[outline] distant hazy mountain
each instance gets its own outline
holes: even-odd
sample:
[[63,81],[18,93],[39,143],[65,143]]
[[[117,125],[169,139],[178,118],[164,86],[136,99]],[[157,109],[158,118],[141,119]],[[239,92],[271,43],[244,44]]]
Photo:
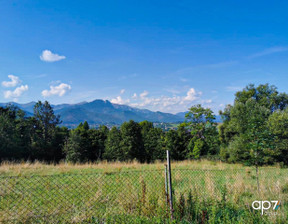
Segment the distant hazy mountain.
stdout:
[[[107,100],[96,100],[91,102],[83,102],[76,104],[66,104],[52,105],[56,115],[60,115],[62,121],[62,125],[70,127],[76,126],[81,122],[87,121],[90,125],[109,124],[120,124],[126,121],[133,120],[139,122],[145,120],[156,122],[175,123],[184,121],[186,112],[182,112],[175,114],[165,113],[157,111],[158,112],[153,112],[149,110],[136,108],[125,105],[114,104]],[[18,107],[26,112],[28,117],[33,114],[33,108],[36,102],[32,102],[25,104],[20,104],[12,102],[12,103],[0,103],[0,107],[4,107],[8,104],[11,104]],[[216,115],[216,122],[222,122],[220,115]]]
[[[183,117],[176,115],[168,113],[159,112],[153,112],[149,110],[145,109],[140,109],[132,107],[125,105],[114,104],[107,100],[96,100],[91,102],[84,102],[76,104],[68,104],[52,105],[54,109],[55,114],[60,115],[62,121],[63,121],[62,125],[69,126],[69,127],[77,125],[81,122],[87,121],[90,125],[105,124],[120,124],[126,121],[133,120],[139,122],[145,120],[153,122],[159,122],[174,123],[183,121]],[[35,102],[25,104],[11,103],[16,106],[25,111],[29,115],[33,114],[33,109]],[[7,105],[7,103],[0,103],[2,107]]]

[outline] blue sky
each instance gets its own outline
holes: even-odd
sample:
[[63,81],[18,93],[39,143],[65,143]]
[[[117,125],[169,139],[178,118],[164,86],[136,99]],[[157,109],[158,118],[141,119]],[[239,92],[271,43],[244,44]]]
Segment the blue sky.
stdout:
[[233,102],[235,92],[250,83],[268,83],[276,85],[280,92],[288,92],[288,28],[288,1],[282,1],[192,1],[144,1],[64,1],[58,0],[24,1],[1,1],[0,12],[0,102],[16,101],[22,103],[39,100],[47,100],[53,104],[66,103],[75,103],[97,99],[107,99],[114,102],[157,111],[172,112],[186,111],[188,107],[200,103],[213,109],[216,114],[227,104]]

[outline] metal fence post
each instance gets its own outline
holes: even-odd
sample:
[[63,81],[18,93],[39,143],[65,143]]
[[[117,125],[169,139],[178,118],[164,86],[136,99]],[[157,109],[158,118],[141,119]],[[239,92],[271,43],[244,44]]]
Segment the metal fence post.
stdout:
[[167,164],[165,164],[165,193],[167,206],[167,210],[169,213],[170,202],[169,201],[168,186],[168,181],[167,174],[168,176],[167,168]]
[[172,181],[171,170],[170,157],[168,149],[167,152],[167,163],[168,173],[168,177],[169,193],[169,199],[170,205],[171,219],[173,219],[173,202],[172,187]]
[[167,177],[167,166],[165,163],[165,192],[167,196],[168,199],[168,190]]

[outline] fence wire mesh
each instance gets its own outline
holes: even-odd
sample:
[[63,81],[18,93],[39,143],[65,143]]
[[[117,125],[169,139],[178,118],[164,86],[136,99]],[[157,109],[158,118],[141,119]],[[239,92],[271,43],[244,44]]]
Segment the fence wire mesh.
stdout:
[[[154,223],[167,223],[171,222],[167,192],[167,182],[165,185],[165,172],[163,166],[163,170],[104,172],[99,172],[76,174],[17,176],[0,176],[0,223]],[[228,170],[208,170],[172,169],[172,181],[173,187],[175,220],[187,220],[187,222],[204,223],[208,222],[208,207],[214,203],[229,203],[243,206],[247,211],[252,212],[249,206],[253,200],[261,198],[268,200],[277,199],[286,200],[288,193],[285,189],[288,179],[287,169],[260,169],[258,179],[254,169]],[[256,185],[258,180],[260,188]]]
[[[18,221],[25,222],[37,220],[46,221],[57,220],[63,220],[74,223],[99,221],[118,215],[145,215],[146,204],[154,200],[155,206],[165,192],[164,174],[163,171],[151,171],[147,172],[119,172],[101,173],[79,174],[60,175],[36,176],[0,177],[0,222],[9,222]],[[149,216],[154,216],[154,209],[149,212]]]
[[223,195],[224,194],[232,199],[237,196],[243,196],[253,198],[267,198],[283,196],[285,198],[281,189],[283,190],[287,184],[288,173],[288,169],[265,168],[260,168],[257,176],[256,169],[250,168],[245,169],[207,170],[179,169],[173,169],[172,173],[173,181],[173,186],[176,194],[184,194],[191,191],[196,195],[203,199],[212,198],[222,199]]
[[[250,168],[240,169],[210,170],[176,169],[172,170],[173,187],[175,208],[175,216],[176,220],[188,221],[187,223],[264,223],[288,223],[288,212],[286,203],[288,199],[288,169],[270,168],[261,168],[257,173],[255,168],[251,167]],[[280,201],[282,205],[281,210],[273,209],[273,205],[265,211],[265,215],[261,215],[261,211],[253,209],[251,205],[255,201]]]

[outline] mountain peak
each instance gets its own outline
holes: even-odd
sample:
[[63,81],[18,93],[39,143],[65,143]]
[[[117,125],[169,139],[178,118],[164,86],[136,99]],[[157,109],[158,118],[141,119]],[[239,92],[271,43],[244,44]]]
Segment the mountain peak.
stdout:
[[[60,115],[62,121],[64,126],[72,127],[76,126],[81,122],[88,121],[90,125],[109,124],[120,124],[126,121],[133,120],[137,122],[147,120],[153,122],[162,122],[171,123],[180,122],[184,120],[180,117],[169,113],[155,112],[146,109],[142,109],[131,107],[127,105],[114,104],[107,100],[97,99],[90,102],[83,102],[75,104],[65,104],[53,105],[53,108],[56,115]],[[19,108],[25,111],[29,114],[33,113],[33,108],[36,102],[32,102],[25,104],[16,104]],[[0,104],[0,105],[4,106],[8,104]]]

